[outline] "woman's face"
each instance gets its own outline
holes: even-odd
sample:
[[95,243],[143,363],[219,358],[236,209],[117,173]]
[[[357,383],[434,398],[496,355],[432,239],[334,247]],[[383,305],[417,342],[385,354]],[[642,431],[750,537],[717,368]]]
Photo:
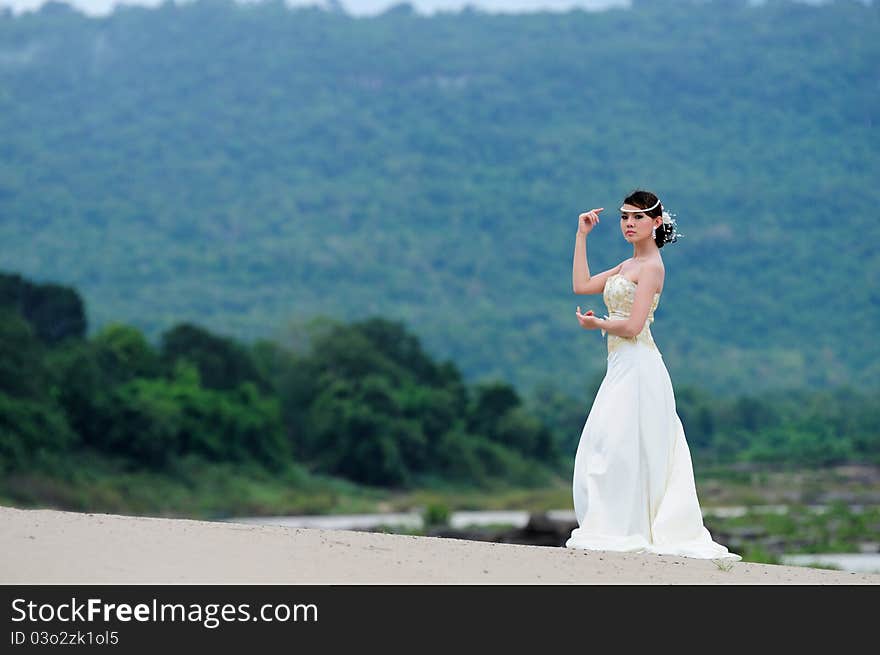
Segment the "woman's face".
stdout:
[[652,239],[653,228],[659,223],[658,217],[650,217],[634,205],[624,204],[622,209],[629,210],[638,210],[636,211],[620,211],[620,227],[625,239],[630,242],[640,241],[643,239]]

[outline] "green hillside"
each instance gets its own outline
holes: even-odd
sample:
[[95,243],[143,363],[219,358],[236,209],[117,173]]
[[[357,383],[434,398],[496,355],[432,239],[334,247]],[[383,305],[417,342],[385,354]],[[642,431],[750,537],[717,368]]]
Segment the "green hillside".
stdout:
[[[376,318],[348,323],[317,321],[300,331],[301,348],[296,352],[264,339],[248,345],[186,322],[171,327],[154,347],[137,328],[116,322],[88,337],[84,303],[76,289],[57,284],[39,284],[15,274],[0,272],[0,504],[51,504],[65,508],[131,510],[286,512],[338,510],[375,499],[380,488],[396,493],[485,493],[481,505],[537,491],[568,503],[574,455],[583,426],[585,409],[577,397],[545,389],[528,399],[506,382],[468,385],[454,361],[435,361],[402,323]],[[741,485],[743,470],[790,473],[798,469],[823,470],[834,489],[847,478],[828,469],[848,464],[870,468],[880,464],[879,394],[844,386],[829,390],[718,397],[696,388],[678,386],[676,406],[698,469]],[[861,478],[859,492],[868,493],[872,478]],[[801,479],[804,493],[815,493],[815,484]],[[592,399],[596,388],[583,392]]]
[[272,338],[285,345],[316,314],[346,322],[376,316],[402,321],[435,358],[454,360],[468,379],[500,378],[526,390],[548,382],[589,403],[587,390],[606,359],[601,336],[578,327],[575,306],[603,309],[599,296],[578,297],[571,293],[571,261],[578,212],[602,205],[610,210],[587,244],[592,271],[604,270],[630,255],[612,211],[633,187],[652,188],[677,215],[684,238],[663,251],[668,276],[653,331],[674,381],[723,394],[795,387],[880,387],[880,346],[872,328],[880,322],[878,225],[880,12],[876,5],[840,1],[819,7],[787,2],[635,2],[633,9],[496,16],[473,11],[421,16],[402,5],[374,19],[287,8],[280,1],[256,5],[204,0],[180,6],[122,8],[106,18],[88,18],[58,3],[19,17],[0,13],[0,262],[30,278],[72,285],[84,295],[93,332],[114,320],[132,324],[151,339],[186,320],[239,339]]

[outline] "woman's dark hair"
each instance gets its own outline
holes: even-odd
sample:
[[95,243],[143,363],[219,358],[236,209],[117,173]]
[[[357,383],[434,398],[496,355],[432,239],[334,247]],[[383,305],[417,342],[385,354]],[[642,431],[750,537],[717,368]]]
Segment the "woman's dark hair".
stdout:
[[[654,206],[658,201],[658,197],[654,194],[645,190],[635,190],[624,200],[624,204],[627,204],[644,209]],[[660,249],[665,243],[674,241],[673,237],[674,227],[662,223],[656,230],[655,242]],[[663,207],[659,203],[653,210],[643,212],[648,216],[654,218],[662,216]]]

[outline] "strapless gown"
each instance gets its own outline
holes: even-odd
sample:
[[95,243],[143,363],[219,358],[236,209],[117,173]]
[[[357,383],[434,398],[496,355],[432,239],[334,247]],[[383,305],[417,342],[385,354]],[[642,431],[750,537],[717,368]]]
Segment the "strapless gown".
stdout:
[[[573,498],[578,527],[573,530],[565,545],[569,548],[653,553],[712,559],[742,559],[722,545],[715,542],[704,525],[696,491],[691,458],[683,427],[677,412],[672,384],[663,359],[649,330],[661,295],[657,292],[642,332],[635,337],[626,338],[604,333],[608,351],[607,370],[585,423],[576,453],[573,481]],[[603,296],[611,320],[622,320],[630,315],[637,285],[620,273],[607,278]]]

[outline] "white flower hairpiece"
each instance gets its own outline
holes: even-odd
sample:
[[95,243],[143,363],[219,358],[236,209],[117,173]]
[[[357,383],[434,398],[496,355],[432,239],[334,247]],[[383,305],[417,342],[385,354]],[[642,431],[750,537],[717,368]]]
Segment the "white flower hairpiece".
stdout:
[[676,242],[678,237],[686,236],[684,234],[677,232],[677,222],[675,218],[676,215],[669,212],[664,208],[662,212],[663,224],[667,227],[666,236],[664,243],[671,243]]

